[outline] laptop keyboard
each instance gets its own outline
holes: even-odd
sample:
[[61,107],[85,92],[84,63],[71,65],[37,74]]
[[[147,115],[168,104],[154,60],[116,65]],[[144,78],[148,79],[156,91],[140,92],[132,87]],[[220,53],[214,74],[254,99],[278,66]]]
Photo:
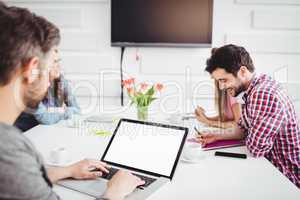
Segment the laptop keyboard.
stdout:
[[[139,187],[138,188],[142,189],[149,186],[152,182],[153,183],[156,179],[144,176],[139,174],[134,174],[134,173],[132,174],[138,177],[144,181],[145,181],[145,184]],[[112,167],[109,169],[109,173],[106,174],[105,172],[102,176],[102,178],[109,180],[117,173],[119,169],[117,169]]]

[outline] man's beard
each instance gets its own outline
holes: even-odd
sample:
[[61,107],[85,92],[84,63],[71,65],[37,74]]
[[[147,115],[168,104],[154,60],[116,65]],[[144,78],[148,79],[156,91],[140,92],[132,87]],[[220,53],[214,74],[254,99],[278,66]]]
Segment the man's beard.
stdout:
[[247,89],[245,87],[243,84],[240,84],[238,87],[234,88],[233,87],[226,89],[228,94],[229,94],[234,97],[236,97]]
[[235,89],[234,97],[236,97],[245,90],[244,86],[242,85],[240,86],[239,87]]
[[40,89],[37,88],[37,90],[31,89],[25,92],[25,94],[23,98],[24,105],[28,108],[34,109],[37,108],[39,103],[45,98],[46,94],[46,92],[42,94],[42,95],[36,92],[36,91]]
[[26,87],[26,91],[24,91],[23,100],[24,104],[28,110],[37,108],[39,103],[44,99],[47,93],[47,88],[49,81],[50,80],[46,79],[46,75],[41,72],[38,76],[35,81]]

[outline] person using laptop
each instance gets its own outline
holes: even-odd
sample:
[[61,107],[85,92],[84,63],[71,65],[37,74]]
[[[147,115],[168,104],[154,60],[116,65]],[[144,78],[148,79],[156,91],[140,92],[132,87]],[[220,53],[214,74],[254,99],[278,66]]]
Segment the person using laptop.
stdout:
[[[238,125],[237,124],[238,120],[240,119],[241,113],[241,105],[237,102],[236,98],[231,95],[225,90],[220,90],[219,87],[219,83],[216,81],[214,81],[215,85],[215,104],[217,108],[218,112],[218,116],[210,117],[206,116],[205,111],[202,107],[198,106],[195,110],[195,115],[197,120],[202,123],[209,126],[213,127],[224,128],[233,128]],[[213,48],[211,54],[214,54],[217,49],[218,48]]]
[[232,131],[225,131],[222,133],[203,133],[197,139],[204,145],[218,140],[231,139],[245,139],[246,146],[250,152],[255,157],[259,157],[264,156],[300,189],[300,132],[299,121],[292,102],[285,91],[280,84],[270,77],[263,74],[255,74],[255,68],[249,53],[243,47],[230,44],[217,49],[215,53],[207,60],[207,65],[206,69],[219,84],[220,89],[228,91],[231,95],[236,96],[244,92],[243,97],[245,104],[243,105],[241,118],[238,123],[238,127]]
[[[48,200],[60,199],[52,189],[52,184],[64,178],[85,179],[93,179],[109,172],[109,166],[102,162],[94,160],[84,160],[66,167],[45,168],[42,158],[30,141],[15,128],[12,126],[17,117],[26,107],[31,108],[36,107],[46,94],[49,82],[49,70],[55,63],[55,52],[60,40],[60,36],[58,28],[47,20],[32,13],[26,9],[14,7],[9,7],[0,1],[0,27],[2,28],[0,32],[0,132],[0,175],[1,179],[0,184],[0,199],[39,200],[50,199]],[[127,195],[133,191],[137,186],[144,184],[141,179],[125,171],[119,171],[109,182],[103,198],[117,200],[123,199]],[[97,169],[98,171],[90,170]]]

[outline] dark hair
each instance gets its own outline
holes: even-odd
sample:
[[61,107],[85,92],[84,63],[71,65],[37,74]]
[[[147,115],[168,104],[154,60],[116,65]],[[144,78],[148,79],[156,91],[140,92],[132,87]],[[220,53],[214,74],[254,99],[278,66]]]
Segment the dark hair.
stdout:
[[37,16],[28,10],[24,8],[14,7],[7,7],[4,3],[0,2],[0,28],[1,26],[0,36],[0,85],[6,85],[10,80],[12,75],[16,69],[22,66],[27,62],[33,57],[36,56],[40,57],[48,53],[52,47],[59,44],[60,40],[60,36],[59,29],[54,25],[43,17]]
[[212,55],[216,52],[218,48],[212,48],[211,51],[211,55]]
[[231,44],[221,47],[216,49],[216,48],[213,49],[211,57],[207,60],[206,65],[207,65],[205,70],[210,73],[213,73],[217,68],[221,68],[225,70],[227,72],[233,74],[235,77],[241,66],[245,66],[250,72],[254,72],[255,68],[253,64],[253,62],[249,54],[244,47],[237,46],[232,44]]

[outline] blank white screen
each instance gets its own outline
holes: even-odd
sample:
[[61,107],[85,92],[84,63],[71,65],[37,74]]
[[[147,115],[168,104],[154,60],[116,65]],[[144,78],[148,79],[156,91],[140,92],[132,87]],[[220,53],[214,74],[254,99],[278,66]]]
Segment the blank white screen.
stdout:
[[184,130],[180,130],[168,128],[134,123],[123,121],[120,125],[118,130],[106,155],[104,160],[127,166],[152,172],[157,173],[163,175],[170,176],[185,132]]

